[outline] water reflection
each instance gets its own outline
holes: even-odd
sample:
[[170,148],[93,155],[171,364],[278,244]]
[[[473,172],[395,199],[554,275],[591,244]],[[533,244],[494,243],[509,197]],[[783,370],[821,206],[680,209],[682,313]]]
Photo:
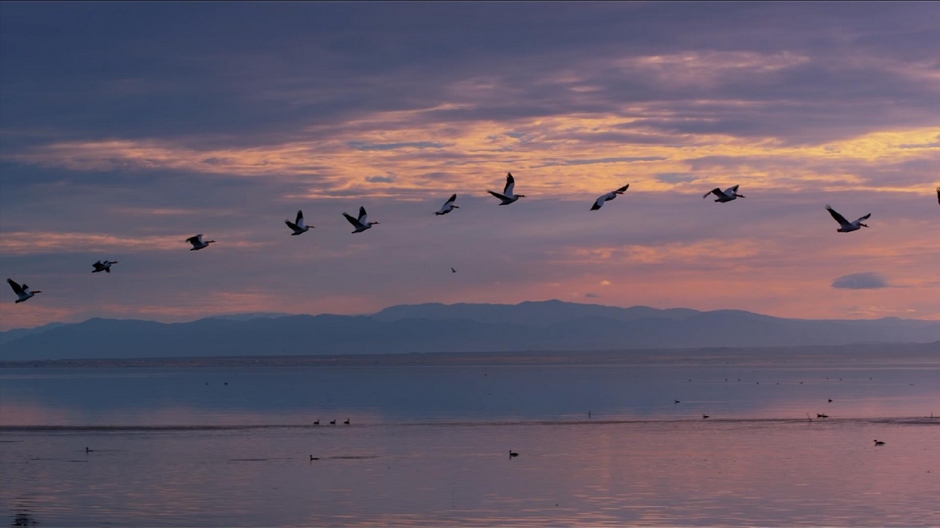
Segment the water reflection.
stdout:
[[940,525],[934,497],[940,496],[940,466],[934,452],[940,441],[940,420],[928,418],[940,400],[940,370],[935,362],[908,363],[893,356],[889,362],[846,365],[837,361],[703,361],[696,364],[424,365],[270,368],[190,368],[0,369],[0,461],[5,483],[0,488],[0,513],[7,524],[98,526],[105,524],[162,526],[311,525],[808,525]]
[[[246,525],[351,525],[458,524],[475,525],[616,524],[712,525],[717,524],[833,525],[937,525],[933,500],[940,491],[940,465],[931,452],[940,440],[940,427],[896,421],[816,424],[772,421],[696,422],[668,422],[423,426],[380,426],[330,429],[292,428],[126,432],[3,433],[5,437],[24,440],[3,451],[3,468],[21,495],[33,496],[30,506],[40,524],[88,526],[102,523],[191,526]],[[0,494],[3,504],[14,504],[8,486]],[[888,438],[886,446],[873,448],[871,438]],[[510,460],[506,455],[508,448],[521,454]],[[95,446],[93,453],[84,454],[85,444]]]
[[307,424],[352,419],[352,423],[400,423],[454,421],[575,420],[590,419],[692,419],[707,414],[712,418],[802,418],[824,413],[832,419],[939,415],[940,364],[839,366],[794,364],[792,359],[786,364],[700,365],[456,365],[328,367],[199,368],[0,369],[0,425],[174,425]]

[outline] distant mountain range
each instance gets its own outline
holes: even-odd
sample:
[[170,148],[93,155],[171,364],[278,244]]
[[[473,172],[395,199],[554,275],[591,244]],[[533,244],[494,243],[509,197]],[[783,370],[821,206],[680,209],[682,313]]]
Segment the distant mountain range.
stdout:
[[889,318],[873,320],[809,320],[777,318],[743,311],[725,310],[703,312],[689,309],[656,309],[642,306],[625,308],[569,303],[553,300],[512,305],[480,304],[427,304],[394,306],[369,316],[252,314],[208,318],[192,322],[170,324],[136,320],[91,319],[77,324],[51,324],[28,330],[12,330],[0,333],[0,360],[255,356],[362,354],[429,352],[495,352],[677,348],[796,346],[868,343],[936,343],[940,353],[940,322]]

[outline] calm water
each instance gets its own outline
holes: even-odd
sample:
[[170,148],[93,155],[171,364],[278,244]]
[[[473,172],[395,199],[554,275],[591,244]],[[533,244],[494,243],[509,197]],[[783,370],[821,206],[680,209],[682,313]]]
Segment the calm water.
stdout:
[[940,525],[940,455],[940,391],[940,357],[815,355],[771,357],[729,354],[664,361],[651,356],[604,364],[579,357],[539,366],[494,358],[486,364],[369,365],[148,368],[0,368],[0,515],[6,524],[35,523],[40,526],[465,525]]

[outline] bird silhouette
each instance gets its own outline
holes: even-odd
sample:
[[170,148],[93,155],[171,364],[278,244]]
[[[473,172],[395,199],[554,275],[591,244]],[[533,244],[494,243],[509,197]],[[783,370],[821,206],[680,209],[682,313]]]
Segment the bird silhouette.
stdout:
[[285,224],[292,230],[291,236],[301,235],[309,230],[315,226],[309,226],[305,225],[303,215],[301,210],[298,210],[296,216],[295,221],[285,220]]
[[723,203],[732,201],[739,197],[744,198],[746,196],[736,193],[739,186],[738,184],[723,191],[720,188],[716,188],[704,194],[702,198],[706,198],[710,194],[714,194],[717,198],[715,202]]
[[8,278],[7,281],[11,287],[18,298],[14,303],[20,303],[32,298],[36,294],[43,292],[40,290],[34,291],[30,291],[29,287],[24,283],[22,286],[12,280]]
[[97,273],[103,271],[110,274],[110,269],[111,265],[118,263],[117,261],[112,261],[106,260],[102,262],[100,260],[93,264],[94,269],[91,273]]
[[215,240],[202,241],[202,234],[198,234],[186,239],[185,241],[189,243],[193,246],[189,251],[195,251],[203,249],[209,246],[210,243],[215,243]]
[[827,204],[826,207],[830,214],[840,225],[836,232],[850,232],[858,230],[862,227],[870,227],[862,222],[867,219],[871,216],[871,213],[865,215],[852,222],[848,222],[842,215],[837,212]]
[[378,225],[380,222],[371,222],[367,221],[367,214],[365,209],[361,205],[359,212],[358,218],[355,218],[344,212],[343,215],[347,220],[356,229],[352,232],[353,234],[360,233],[370,228],[374,225]]
[[628,188],[629,184],[626,185],[615,190],[605,194],[597,198],[591,208],[592,211],[599,210],[604,204],[604,202],[609,201],[615,199],[619,195],[624,193]]
[[450,213],[454,209],[458,208],[460,207],[454,204],[456,199],[457,195],[453,194],[444,204],[439,210],[434,213],[436,215],[444,215]]
[[501,200],[500,206],[513,203],[526,195],[518,195],[514,194],[514,179],[511,173],[507,173],[506,183],[502,194],[491,191],[487,192]]

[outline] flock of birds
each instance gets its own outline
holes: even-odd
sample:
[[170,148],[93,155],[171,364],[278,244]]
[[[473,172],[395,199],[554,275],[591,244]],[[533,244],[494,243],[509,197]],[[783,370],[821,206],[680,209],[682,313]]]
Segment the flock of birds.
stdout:
[[[869,213],[851,222],[827,204],[826,209],[839,225],[837,232],[847,233],[870,227],[863,222],[872,216]],[[515,180],[511,173],[507,173],[505,185],[502,193],[487,190],[486,192],[500,200],[499,206],[511,204],[526,196],[522,194],[515,194]],[[361,206],[357,218],[345,212],[341,213],[354,228],[353,234],[363,232],[380,223],[369,221],[365,208]],[[715,188],[704,194],[703,199],[714,194],[716,203],[726,203],[745,196],[738,193],[739,184],[726,189]],[[7,281],[17,296],[15,303],[22,303],[43,290],[32,291],[27,284],[19,284],[8,277]],[[285,224],[291,229],[291,236],[300,235],[315,227],[305,223],[302,211],[298,210],[294,221],[285,220]],[[604,204],[622,194],[629,188],[629,184],[599,196],[591,206],[590,211],[596,211],[602,208]],[[207,248],[215,240],[204,240],[201,233],[184,240],[192,246],[190,250],[195,251]],[[457,196],[455,192],[448,199],[434,215],[445,215],[460,207],[456,203]],[[92,274],[103,271],[110,274],[110,267],[118,261],[100,260],[93,264]],[[938,203],[940,203],[940,186],[937,190]],[[451,267],[452,274],[457,272]]]

